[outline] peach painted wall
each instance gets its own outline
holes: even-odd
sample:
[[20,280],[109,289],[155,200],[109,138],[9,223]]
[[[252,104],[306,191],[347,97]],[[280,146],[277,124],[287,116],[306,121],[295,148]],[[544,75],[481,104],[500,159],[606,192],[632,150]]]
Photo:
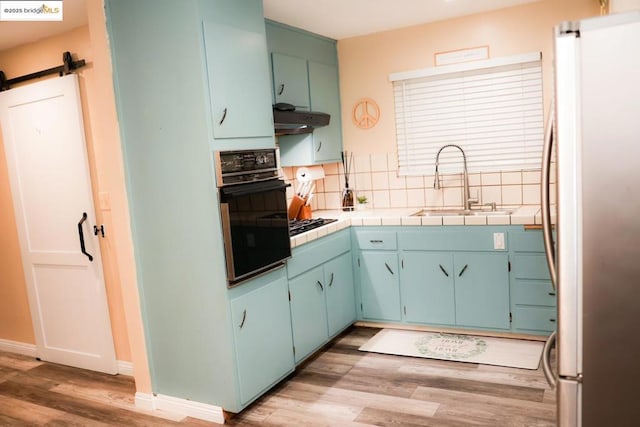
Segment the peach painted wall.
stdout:
[[[344,148],[355,153],[396,153],[392,86],[388,79],[389,74],[434,66],[434,54],[438,52],[488,45],[491,58],[541,51],[543,59],[543,78],[545,111],[547,111],[552,89],[553,27],[563,20],[573,20],[600,14],[599,2],[595,0],[542,0],[537,2],[501,10],[364,36],[338,40]],[[371,97],[380,105],[381,116],[377,126],[368,130],[361,130],[354,125],[351,114],[354,105],[360,98]]]
[[[35,344],[35,340],[29,308],[25,281],[22,268],[22,264],[14,213],[11,190],[9,184],[5,152],[0,133],[0,230],[3,230],[0,234],[0,339],[30,344]],[[2,62],[0,59],[0,70]]]
[[[88,154],[97,219],[106,227],[106,238],[100,240],[106,286],[117,360],[133,361],[137,392],[150,392],[151,389],[137,287],[121,148],[115,107],[110,58],[102,0],[87,0],[88,24],[63,34],[0,52],[0,68],[10,78],[61,64],[63,51],[70,51],[75,58],[84,58],[88,65],[78,71]],[[0,338],[27,343],[35,343],[27,300],[25,284],[21,269],[17,234],[3,148],[0,164],[0,224],[3,228],[0,255]]]

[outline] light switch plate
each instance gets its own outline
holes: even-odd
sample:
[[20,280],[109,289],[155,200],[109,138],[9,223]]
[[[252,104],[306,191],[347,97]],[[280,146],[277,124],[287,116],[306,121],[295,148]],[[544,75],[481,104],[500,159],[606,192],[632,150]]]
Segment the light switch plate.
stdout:
[[494,245],[494,249],[499,250],[504,250],[505,248],[505,240],[504,233],[494,233],[493,235]]

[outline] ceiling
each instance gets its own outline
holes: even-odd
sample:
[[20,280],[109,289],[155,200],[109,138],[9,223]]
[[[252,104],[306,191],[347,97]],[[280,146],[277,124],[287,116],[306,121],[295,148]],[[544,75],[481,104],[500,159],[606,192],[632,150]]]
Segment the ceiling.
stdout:
[[[533,2],[538,0],[321,0],[263,0],[266,18],[332,38],[340,39],[456,17]],[[63,22],[0,22],[0,51],[57,34],[63,33],[87,23],[86,0],[63,0]]]
[[263,0],[265,15],[268,19],[283,23],[337,40],[346,38],[447,19],[534,2],[540,0],[320,0]]

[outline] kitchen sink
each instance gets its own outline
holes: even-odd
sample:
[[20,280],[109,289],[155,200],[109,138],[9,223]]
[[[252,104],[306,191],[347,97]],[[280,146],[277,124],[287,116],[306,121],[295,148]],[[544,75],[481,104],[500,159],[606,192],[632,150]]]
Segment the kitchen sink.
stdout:
[[424,208],[410,215],[413,216],[487,216],[506,215],[510,215],[513,211],[508,209],[486,210],[480,210],[448,209],[442,209]]

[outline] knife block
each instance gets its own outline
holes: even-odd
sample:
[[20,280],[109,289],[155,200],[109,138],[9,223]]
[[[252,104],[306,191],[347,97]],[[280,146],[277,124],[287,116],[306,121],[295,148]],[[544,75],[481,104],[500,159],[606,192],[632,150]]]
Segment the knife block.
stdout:
[[300,220],[311,219],[312,217],[312,209],[310,205],[303,205],[300,209],[298,213],[297,219]]

